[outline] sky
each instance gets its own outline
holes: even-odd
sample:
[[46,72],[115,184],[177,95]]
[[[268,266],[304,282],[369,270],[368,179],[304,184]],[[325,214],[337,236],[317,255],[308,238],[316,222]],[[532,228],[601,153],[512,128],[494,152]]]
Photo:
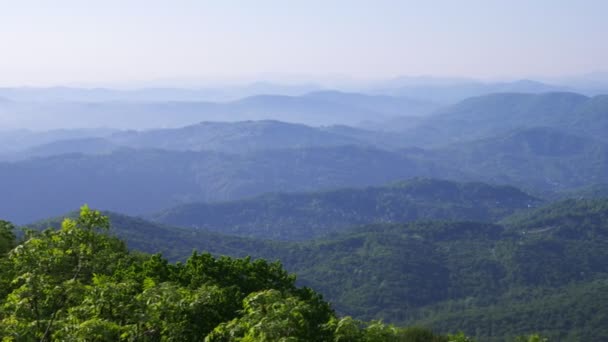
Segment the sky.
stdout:
[[597,71],[608,71],[608,19],[608,0],[422,0],[418,1],[402,0],[216,0],[86,0],[0,0],[0,86],[29,86],[83,84],[99,85],[158,80],[230,80],[281,77],[289,79],[340,77],[359,79],[377,79],[408,75],[423,75],[483,78],[512,78],[572,75]]

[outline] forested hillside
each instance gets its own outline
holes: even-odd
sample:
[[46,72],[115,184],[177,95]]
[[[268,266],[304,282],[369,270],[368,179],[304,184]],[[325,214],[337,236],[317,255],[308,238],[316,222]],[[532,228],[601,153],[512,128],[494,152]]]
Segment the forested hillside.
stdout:
[[454,144],[449,147],[422,152],[422,159],[431,160],[455,167],[467,174],[475,174],[476,179],[499,184],[513,184],[537,193],[549,194],[555,192],[578,188],[608,181],[608,144],[585,136],[580,136],[545,127],[534,127],[512,131],[506,134],[480,140]]
[[466,341],[465,335],[443,336],[434,334],[429,330],[414,328],[398,328],[378,322],[364,323],[348,317],[338,317],[320,295],[308,288],[296,287],[293,276],[284,271],[280,264],[248,259],[216,258],[208,254],[193,253],[185,263],[170,264],[159,255],[136,254],[128,251],[120,240],[107,234],[109,220],[98,212],[83,207],[78,218],[64,220],[60,229],[28,234],[23,242],[7,254],[7,249],[16,245],[10,225],[3,222],[0,228],[2,247],[0,251],[0,334],[4,341],[55,341],[59,340],[108,341],[151,341],[168,340],[191,341],[395,341]]
[[608,342],[608,11],[608,1],[396,1],[36,1],[25,0],[0,7],[0,342]]
[[293,193],[271,194],[233,202],[188,204],[176,207],[151,216],[152,220],[173,225],[198,228],[235,235],[280,240],[308,240],[344,230],[350,226],[381,222],[407,222],[426,219],[474,220],[491,222],[513,213],[537,205],[540,201],[512,187],[504,186],[492,186],[481,183],[460,183],[429,179],[415,179],[383,187],[371,187],[363,189],[345,189],[313,193]]
[[488,138],[492,136],[505,134],[513,130],[518,129],[537,127],[548,127],[578,135],[587,135],[594,138],[606,141],[605,133],[608,128],[606,116],[608,104],[604,96],[587,97],[579,94],[571,93],[552,93],[534,94],[512,93],[497,93],[467,99],[454,105],[443,108],[434,115],[408,131],[410,143],[415,145],[442,146],[452,143]]
[[[204,231],[158,225],[138,219],[112,214],[113,229],[120,236],[124,237],[130,247],[149,252],[163,251],[174,260],[185,260],[192,250],[208,251],[216,255],[247,256],[281,261],[287,270],[298,275],[297,284],[311,287],[323,295],[339,313],[366,320],[377,319],[398,324],[427,326],[441,332],[462,331],[483,341],[502,341],[519,335],[537,331],[555,340],[601,340],[607,336],[604,308],[608,303],[605,293],[608,277],[608,255],[604,247],[608,241],[608,200],[567,200],[515,215],[496,223],[445,221],[429,221],[404,224],[377,224],[360,226],[317,240],[294,243],[267,241],[230,236]],[[37,226],[48,226],[51,222]]]
[[[16,163],[0,163],[0,186],[7,195],[0,200],[0,215],[17,223],[25,223],[64,213],[84,203],[110,210],[131,214],[142,214],[155,212],[178,204],[196,201],[214,201],[244,198],[269,192],[310,191],[352,186],[380,185],[418,176],[432,177],[453,173],[431,163],[419,163],[403,154],[367,147],[345,146],[341,147],[330,147],[287,149],[259,152],[243,155],[236,155],[208,152],[183,152],[156,150],[122,150],[111,154],[94,156],[75,154],[28,160]],[[27,209],[31,206],[37,207],[34,211]]]

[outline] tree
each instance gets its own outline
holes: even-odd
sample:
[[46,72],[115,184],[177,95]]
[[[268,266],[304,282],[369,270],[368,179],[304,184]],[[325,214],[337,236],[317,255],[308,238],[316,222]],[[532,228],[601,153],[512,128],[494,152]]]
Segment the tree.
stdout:
[[0,220],[0,258],[4,257],[7,253],[15,247],[15,236],[14,231],[15,227],[8,221]]
[[86,286],[90,284],[95,273],[110,273],[113,268],[120,264],[118,260],[127,257],[127,248],[120,240],[101,233],[109,231],[109,220],[98,211],[91,210],[86,206],[82,206],[80,215],[76,220],[64,219],[60,230],[48,229],[39,234],[30,234],[24,243],[16,247],[9,257],[15,276],[13,289],[4,304],[4,311],[12,314],[3,317],[2,324],[8,335],[18,340],[36,339],[40,341],[50,341],[57,325],[66,315],[66,308],[82,301]]
[[317,312],[318,308],[294,296],[284,294],[277,290],[266,290],[250,294],[243,302],[244,315],[227,323],[220,324],[205,340],[209,342],[227,341],[260,342],[283,341],[327,341],[332,335],[327,325],[316,325],[311,318],[323,312]]

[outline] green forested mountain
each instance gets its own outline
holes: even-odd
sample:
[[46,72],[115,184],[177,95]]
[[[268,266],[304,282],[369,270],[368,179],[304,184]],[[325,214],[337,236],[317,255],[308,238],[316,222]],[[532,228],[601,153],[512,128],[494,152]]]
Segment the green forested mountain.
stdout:
[[468,222],[416,223],[405,225],[386,225],[362,227],[350,233],[338,235],[332,239],[310,243],[302,251],[305,255],[298,260],[288,259],[287,267],[297,272],[303,283],[318,289],[336,304],[336,308],[362,317],[382,317],[389,320],[425,324],[440,330],[458,324],[469,334],[477,336],[482,340],[502,340],[505,335],[517,334],[533,327],[558,340],[602,340],[608,336],[605,326],[608,316],[603,308],[607,303],[605,292],[608,275],[608,254],[605,249],[608,236],[608,202],[604,200],[568,200],[511,218],[502,225],[484,224]]
[[363,341],[410,341],[463,342],[470,341],[463,333],[442,336],[423,328],[400,328],[380,322],[364,322],[348,317],[339,317],[321,295],[308,288],[296,286],[294,276],[287,273],[279,263],[269,263],[263,260],[216,258],[209,254],[192,253],[184,263],[171,264],[159,254],[151,255],[129,252],[122,241],[108,234],[109,219],[85,206],[75,218],[63,220],[59,229],[48,229],[41,232],[29,231],[22,241],[16,242],[10,224],[3,222],[0,226],[0,238],[15,248],[10,251],[0,250],[0,333],[4,341],[227,341]]
[[[63,220],[60,229],[51,229],[37,233],[31,232],[9,253],[0,249],[0,335],[4,341],[239,341],[451,341],[467,341],[465,335],[441,336],[420,328],[398,328],[378,322],[365,323],[348,317],[338,317],[327,302],[312,289],[296,287],[294,276],[290,275],[277,263],[268,263],[262,260],[216,258],[208,254],[193,253],[184,263],[170,264],[159,255],[143,255],[129,252],[122,241],[108,234],[109,222],[107,218],[85,206],[77,218]],[[8,225],[1,223],[0,236],[12,245],[17,244]]]
[[538,200],[512,187],[504,186],[492,186],[481,183],[459,183],[429,179],[414,179],[389,186],[358,189],[348,189],[311,193],[292,193],[270,194],[239,201],[219,203],[199,203],[182,205],[151,216],[155,221],[173,225],[200,228],[235,235],[269,239],[290,240],[306,240],[316,238],[334,232],[342,231],[351,226],[380,222],[406,222],[425,219],[437,219],[492,221],[537,204]]
[[288,271],[298,274],[298,284],[312,287],[323,295],[339,313],[363,319],[377,319],[409,325],[421,325],[445,332],[460,330],[483,341],[500,341],[536,330],[555,340],[602,340],[608,336],[606,329],[608,299],[605,295],[608,278],[608,253],[605,248],[608,241],[608,199],[567,200],[515,215],[496,223],[441,221],[416,222],[405,224],[379,224],[359,226],[318,240],[294,243],[282,243],[230,237],[204,231],[167,227],[125,217],[115,219],[114,229],[120,236],[126,236],[128,245],[144,251],[152,251],[162,245],[171,247],[166,250],[172,258],[185,259],[193,248],[219,254],[280,260]]
[[[264,240],[241,237],[213,232],[202,229],[193,229],[178,227],[157,223],[140,218],[107,211],[102,213],[110,219],[111,233],[124,240],[130,249],[151,253],[161,253],[171,261],[183,261],[192,251],[203,251],[218,255],[226,255],[236,257],[254,256],[259,257],[263,255],[271,256],[281,254],[275,250],[289,247],[290,244],[280,243]],[[78,212],[72,212],[65,215],[36,222],[25,226],[29,229],[40,231],[50,227],[55,229],[59,229],[63,220],[67,218],[78,218]],[[277,258],[271,258],[274,262]]]

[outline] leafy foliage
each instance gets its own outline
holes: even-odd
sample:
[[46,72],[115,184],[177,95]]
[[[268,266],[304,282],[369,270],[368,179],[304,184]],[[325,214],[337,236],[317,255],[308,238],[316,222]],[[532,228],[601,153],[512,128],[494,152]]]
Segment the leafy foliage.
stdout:
[[[340,320],[321,296],[310,289],[296,287],[294,276],[290,275],[277,263],[248,259],[216,258],[208,254],[193,253],[185,263],[172,264],[160,256],[130,253],[119,239],[108,235],[109,221],[107,217],[84,206],[77,218],[64,220],[59,230],[49,229],[39,233],[30,231],[23,242],[1,258],[4,267],[0,271],[0,276],[11,281],[0,285],[0,333],[4,341],[47,341],[62,340],[107,341],[320,341],[345,340],[344,318]],[[350,324],[347,341],[396,341],[409,330],[374,322]],[[425,330],[425,334],[441,341],[441,337]]]
[[[564,200],[510,217],[497,224],[476,222],[432,221],[403,224],[380,224],[360,226],[313,241],[281,243],[228,236],[197,229],[174,228],[111,213],[117,234],[126,238],[129,246],[152,253],[160,247],[175,260],[185,260],[193,249],[208,251],[217,255],[247,256],[282,261],[287,270],[298,273],[298,284],[314,288],[330,300],[337,312],[365,320],[380,319],[388,322],[429,326],[444,332],[461,330],[484,341],[499,340],[535,331],[552,338],[598,340],[603,336],[603,320],[606,302],[602,285],[608,278],[608,254],[605,248],[608,237],[608,200]],[[597,312],[597,320],[586,319],[591,312]]]

